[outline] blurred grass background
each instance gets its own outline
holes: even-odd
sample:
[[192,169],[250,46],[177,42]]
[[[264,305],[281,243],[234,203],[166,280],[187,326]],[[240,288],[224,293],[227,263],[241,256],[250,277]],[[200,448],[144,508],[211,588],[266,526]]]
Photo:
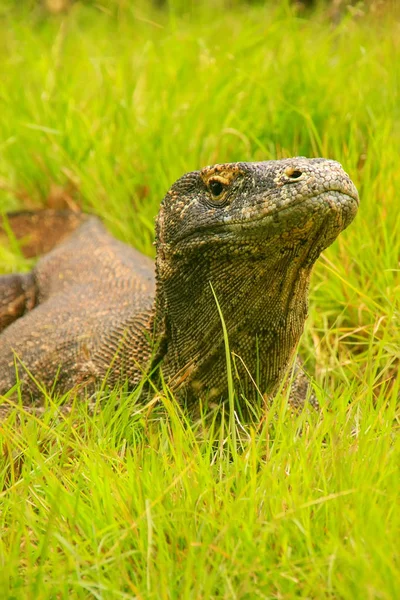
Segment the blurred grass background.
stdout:
[[[164,414],[136,405],[136,396],[116,390],[96,421],[79,406],[70,418],[58,420],[51,410],[43,421],[25,414],[22,429],[14,426],[15,415],[3,426],[4,478],[1,543],[6,597],[181,598],[395,598],[398,589],[398,416],[400,202],[400,8],[398,2],[331,2],[145,1],[2,0],[0,7],[0,212],[45,206],[79,208],[100,214],[113,234],[153,256],[154,218],[166,189],[184,172],[217,162],[270,159],[297,155],[330,157],[340,161],[359,189],[362,206],[354,223],[323,256],[316,266],[311,287],[310,314],[300,350],[308,370],[315,375],[323,416],[307,411],[293,418],[277,398],[278,423],[265,418],[257,429],[246,429],[241,452],[232,452],[226,431],[193,429],[164,396]],[[6,272],[28,267],[14,247],[0,249],[0,271]]]

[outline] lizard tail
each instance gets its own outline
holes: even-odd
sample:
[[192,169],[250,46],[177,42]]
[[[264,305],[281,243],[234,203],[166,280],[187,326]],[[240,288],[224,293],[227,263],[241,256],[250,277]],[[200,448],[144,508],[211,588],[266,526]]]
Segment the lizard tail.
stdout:
[[60,210],[47,209],[35,211],[20,211],[6,214],[3,218],[3,224],[0,223],[0,243],[3,239],[12,238],[17,240],[21,251],[24,257],[29,258],[35,257],[49,252],[59,243],[69,236],[83,222],[88,218],[88,214],[66,210]]
[[[59,243],[68,237],[84,221],[89,217],[83,213],[76,213],[72,211],[54,210],[49,209],[38,211],[22,211],[8,214],[4,216],[2,225],[0,217],[0,243],[7,240],[16,240],[23,255],[27,258],[31,258],[47,253]],[[33,272],[20,274],[14,274],[0,276],[0,332],[36,305],[38,296]]]

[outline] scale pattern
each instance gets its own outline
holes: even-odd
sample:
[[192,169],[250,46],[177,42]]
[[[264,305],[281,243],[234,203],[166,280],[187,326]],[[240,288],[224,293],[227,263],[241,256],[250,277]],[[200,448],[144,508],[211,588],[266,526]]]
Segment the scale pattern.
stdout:
[[[359,202],[356,188],[340,165],[333,160],[298,158],[274,161],[214,165],[185,175],[172,186],[161,204],[156,227],[156,263],[111,236],[96,217],[46,212],[31,216],[30,226],[35,218],[33,243],[28,244],[28,253],[47,251],[30,274],[5,276],[0,281],[0,386],[3,393],[15,383],[15,361],[24,363],[17,370],[32,398],[37,397],[37,381],[62,392],[74,386],[93,386],[107,378],[110,383],[126,378],[134,387],[143,374],[160,363],[165,377],[177,395],[193,403],[201,396],[216,398],[226,395],[227,385],[224,338],[215,295],[225,320],[238,390],[248,397],[271,396],[282,379],[296,349],[307,314],[308,285],[312,267],[320,254],[354,218]],[[22,216],[8,221],[18,237],[28,229]]]
[[28,376],[27,371],[39,382],[48,387],[56,386],[62,392],[76,385],[85,385],[101,381],[107,376],[110,383],[114,383],[121,377],[126,377],[134,384],[139,380],[150,354],[149,331],[155,288],[153,261],[112,237],[96,217],[86,219],[73,234],[41,259],[32,274],[19,276],[22,282],[30,280],[30,297],[35,296],[35,307],[29,306],[27,312],[7,327],[0,336],[0,389],[4,391],[15,383],[15,363],[24,363],[18,368],[19,376],[35,396],[37,384]]

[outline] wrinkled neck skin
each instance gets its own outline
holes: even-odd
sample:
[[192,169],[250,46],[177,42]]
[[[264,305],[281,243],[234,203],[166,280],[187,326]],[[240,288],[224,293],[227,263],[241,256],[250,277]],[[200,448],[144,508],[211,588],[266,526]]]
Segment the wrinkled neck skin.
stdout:
[[173,390],[189,402],[200,397],[219,398],[227,395],[226,356],[222,325],[212,288],[216,294],[226,325],[231,353],[234,357],[234,376],[236,388],[242,391],[248,399],[264,394],[271,395],[282,378],[299,341],[307,314],[307,300],[309,280],[312,266],[319,254],[319,249],[301,246],[286,246],[272,238],[270,242],[228,245],[211,243],[180,252],[171,252],[165,247],[158,253],[157,268],[156,332],[166,340],[162,365],[163,374]]

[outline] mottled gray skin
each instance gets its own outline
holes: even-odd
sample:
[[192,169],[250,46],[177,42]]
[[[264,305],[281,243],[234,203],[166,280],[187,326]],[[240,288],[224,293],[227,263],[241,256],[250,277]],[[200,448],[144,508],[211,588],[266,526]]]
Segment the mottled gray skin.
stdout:
[[[126,377],[134,384],[140,380],[141,368],[146,367],[151,351],[149,333],[151,329],[155,289],[153,261],[111,236],[97,218],[84,216],[83,221],[69,238],[39,260],[32,274],[21,276],[31,306],[0,334],[0,392],[4,392],[15,383],[15,359],[26,367],[19,366],[19,376],[34,398],[40,396],[36,383],[27,374],[27,370],[39,382],[50,388],[56,383],[57,391],[63,392],[77,385],[91,387],[107,378],[111,384]],[[0,279],[0,308],[4,289],[12,275]]]
[[[88,218],[72,235],[39,261],[28,281],[23,279],[26,292],[19,293],[14,323],[2,318],[7,325],[0,337],[0,391],[5,391],[15,383],[13,351],[17,353],[34,377],[49,386],[57,379],[58,390],[63,391],[77,384],[100,383],[106,375],[111,383],[125,376],[134,387],[144,373],[160,362],[165,378],[178,396],[191,402],[205,396],[218,398],[227,394],[225,352],[221,322],[212,289],[216,295],[225,320],[239,385],[248,397],[257,396],[256,383],[262,394],[271,395],[282,379],[300,338],[307,314],[307,295],[311,268],[320,254],[354,218],[359,203],[356,188],[337,162],[321,159],[294,158],[276,161],[214,165],[185,175],[174,184],[161,204],[156,231],[156,277],[150,260],[110,236],[96,218]],[[10,305],[10,286],[16,287],[15,280],[0,279],[0,326],[3,306]],[[26,298],[26,309],[20,309]]]
[[[299,341],[307,314],[307,297],[311,268],[320,254],[353,219],[358,207],[358,196],[354,185],[337,162],[320,159],[295,158],[277,161],[217,165],[186,175],[173,185],[162,204],[157,224],[157,314],[164,319],[163,328],[168,347],[163,362],[163,370],[172,385],[193,397],[206,388],[213,397],[226,394],[227,387],[224,344],[220,319],[210,284],[216,293],[227,327],[231,351],[239,357],[235,362],[241,385],[247,396],[255,394],[255,381],[262,393],[272,394],[281,380]],[[222,193],[215,198],[209,187],[215,180],[223,184]]]

